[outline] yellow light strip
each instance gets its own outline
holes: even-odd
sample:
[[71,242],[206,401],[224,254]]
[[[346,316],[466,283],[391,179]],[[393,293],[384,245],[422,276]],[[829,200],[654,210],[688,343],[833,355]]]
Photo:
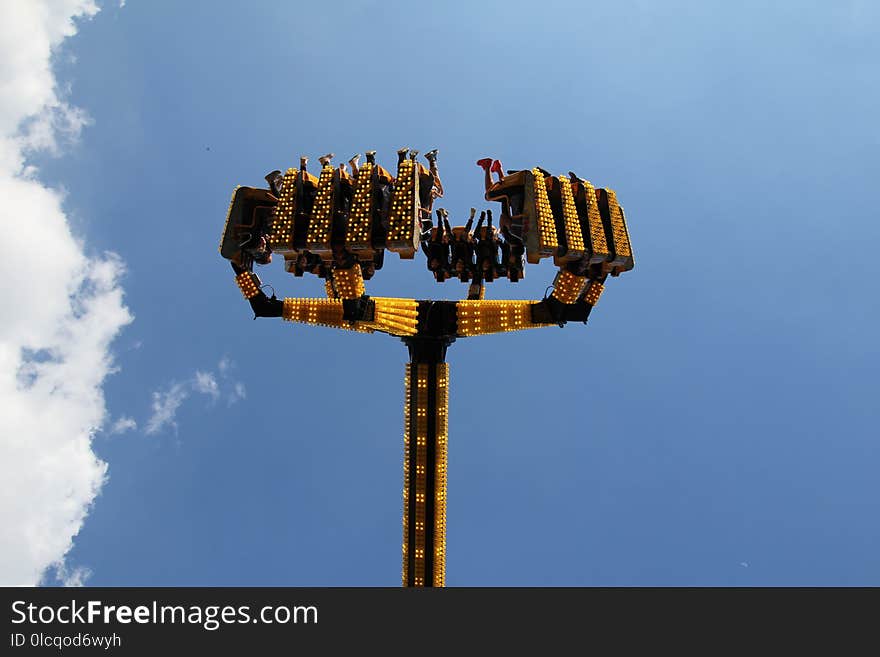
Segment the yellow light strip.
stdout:
[[566,255],[574,258],[583,256],[584,251],[584,242],[575,204],[570,179],[564,176],[559,176],[564,223],[568,251]]
[[332,273],[333,279],[338,296],[343,299],[353,299],[361,297],[365,292],[365,288],[360,264],[356,264],[348,269],[334,269]]
[[409,463],[410,457],[409,443],[410,435],[410,414],[411,384],[410,367],[408,363],[405,370],[404,433],[404,454],[403,469],[404,473],[403,496],[403,517],[402,521],[403,529],[402,554],[402,585],[406,588],[408,579],[409,527],[408,520],[410,473]]
[[534,324],[531,320],[531,305],[538,302],[525,300],[499,300],[495,301],[475,300],[463,300],[457,302],[457,334],[461,336],[469,336],[512,331],[549,326],[549,324]]
[[[290,321],[369,333],[380,331],[399,337],[416,334],[418,329],[418,301],[410,299],[371,297],[374,304],[374,320],[369,322],[343,320],[342,298],[325,298],[284,298],[283,319]],[[334,291],[328,285],[327,290],[329,296]]]
[[328,164],[322,168],[318,182],[318,187],[307,236],[307,246],[310,251],[330,251],[332,202],[332,191],[333,187],[332,180],[334,169]]
[[370,162],[359,168],[349,217],[346,235],[346,245],[354,251],[367,249],[371,248],[371,235],[373,208],[372,178],[373,166]]
[[560,269],[554,282],[554,290],[551,296],[566,304],[573,304],[582,293],[587,280],[585,276],[578,276],[564,269]]
[[288,321],[337,328],[359,332],[372,333],[372,329],[363,323],[343,320],[343,307],[341,299],[299,298],[285,298],[283,302],[282,318]]
[[418,321],[418,302],[410,299],[371,297],[374,304],[374,320],[370,322],[364,322],[363,325],[375,330],[382,331],[397,336],[413,335],[417,333]]
[[289,167],[284,176],[281,197],[276,207],[267,232],[267,240],[273,251],[281,252],[293,250],[293,239],[296,193],[296,178],[299,172],[295,169]]
[[246,271],[239,274],[235,277],[236,282],[246,300],[251,299],[259,294],[260,280],[256,274],[250,271]]
[[333,280],[329,277],[325,279],[325,289],[327,298],[339,298],[339,296],[334,289],[333,284]]
[[389,215],[389,224],[387,236],[387,248],[398,253],[403,257],[408,258],[414,254],[416,245],[415,229],[417,204],[417,181],[415,166],[413,160],[405,159],[399,164],[397,178],[394,187]]
[[612,245],[614,253],[614,259],[612,263],[612,275],[618,275],[622,272],[633,269],[634,263],[630,240],[623,208],[619,205],[616,194],[612,189],[606,189],[610,221]]
[[416,366],[417,371],[416,384],[416,430],[415,517],[414,574],[414,586],[425,586],[425,517],[426,483],[427,437],[427,409],[428,364],[420,364]]
[[604,285],[596,281],[591,281],[588,286],[584,295],[584,301],[588,304],[592,306],[596,305],[604,289]]
[[622,209],[619,205],[615,192],[610,189],[606,189],[611,223],[615,254],[617,256],[630,257],[632,254],[628,233],[623,220]]
[[240,185],[235,187],[232,194],[227,212],[226,218],[223,231],[221,234],[221,239],[220,243],[218,247],[218,251],[222,254],[222,249],[228,227],[236,193],[241,186]]
[[592,255],[591,262],[600,262],[605,260],[611,255],[608,247],[601,217],[599,210],[595,189],[589,181],[583,180],[582,183],[585,186],[587,206],[587,219],[589,227]]
[[436,406],[435,429],[436,440],[435,449],[435,488],[434,511],[434,555],[433,586],[438,587],[445,586],[446,532],[447,474],[448,434],[448,399],[449,367],[447,363],[436,364]]
[[558,247],[558,243],[554,220],[548,197],[544,175],[537,167],[531,170],[531,182],[533,189],[537,215],[537,234],[539,251],[543,254],[552,254]]

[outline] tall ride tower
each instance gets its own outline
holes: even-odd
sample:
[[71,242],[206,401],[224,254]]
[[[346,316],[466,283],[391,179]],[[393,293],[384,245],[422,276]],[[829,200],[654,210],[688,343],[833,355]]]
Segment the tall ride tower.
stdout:
[[[269,189],[238,187],[233,193],[220,246],[220,254],[231,261],[240,288],[256,315],[359,332],[382,332],[400,338],[410,351],[405,371],[402,584],[416,587],[445,585],[449,367],[446,361],[446,350],[457,338],[586,322],[608,279],[634,267],[626,219],[613,190],[598,189],[576,175],[554,176],[539,168],[501,173],[499,162],[492,165],[500,180],[492,182],[486,165],[486,199],[502,203],[498,229],[492,225],[491,210],[483,214],[473,232],[474,209],[467,226],[449,226],[444,210],[438,210],[436,225],[431,214],[434,199],[443,195],[434,151],[428,153],[429,169],[416,162],[414,153],[400,149],[396,177],[380,166],[370,151],[364,165],[351,158],[352,175],[344,166],[333,168],[330,155],[322,157],[319,177],[309,174],[303,157],[299,168],[267,175]],[[449,301],[369,297],[364,284],[382,266],[386,249],[410,260],[422,245],[429,269],[440,283],[454,277],[470,284],[467,300]],[[516,282],[524,276],[525,262],[536,263],[549,256],[559,268],[550,295],[540,300],[485,300],[485,284],[501,277]],[[252,265],[269,263],[273,253],[284,257],[285,270],[299,277],[310,272],[326,280],[327,298],[279,298],[266,295]]]

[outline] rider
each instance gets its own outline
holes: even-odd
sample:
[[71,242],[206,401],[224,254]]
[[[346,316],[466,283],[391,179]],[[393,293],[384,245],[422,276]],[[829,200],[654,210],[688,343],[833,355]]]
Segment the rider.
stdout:
[[460,280],[465,282],[469,280],[474,266],[474,257],[475,251],[473,234],[471,232],[476,209],[471,207],[469,219],[463,229],[459,227],[456,235],[447,225],[447,230],[453,237],[453,253],[452,264],[453,270]]
[[483,219],[482,214],[475,232],[477,239],[476,253],[477,257],[477,272],[475,277],[490,282],[494,279],[498,265],[498,259],[501,242],[497,235],[497,231],[492,224],[492,210],[486,210],[487,223],[484,230],[480,230]]
[[428,269],[433,272],[437,281],[442,282],[450,277],[450,240],[446,228],[448,221],[444,218],[445,210],[439,208],[436,212],[438,221],[436,229],[427,228],[422,234],[422,245],[428,261]]

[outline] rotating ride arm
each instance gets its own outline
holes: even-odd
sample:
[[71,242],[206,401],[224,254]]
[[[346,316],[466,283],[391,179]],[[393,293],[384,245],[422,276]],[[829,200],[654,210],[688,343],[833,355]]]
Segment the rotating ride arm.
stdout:
[[[572,321],[586,322],[603,291],[606,279],[633,268],[634,264],[624,212],[612,190],[594,188],[590,182],[575,175],[552,176],[539,167],[510,172],[486,189],[486,200],[501,201],[500,232],[491,226],[478,226],[471,241],[469,225],[450,229],[441,223],[432,231],[449,235],[452,245],[459,246],[458,273],[462,281],[472,280],[469,299],[455,302],[367,296],[364,281],[382,266],[386,248],[409,260],[418,248],[420,235],[431,230],[425,190],[419,188],[431,182],[423,167],[401,149],[396,178],[376,163],[372,150],[353,176],[330,165],[331,155],[322,157],[320,177],[309,174],[303,157],[299,168],[269,174],[270,190],[238,186],[232,196],[220,247],[221,255],[231,261],[238,285],[257,317],[281,317],[288,321],[370,333],[378,331],[399,337],[414,336],[457,338],[565,324]],[[551,294],[542,300],[484,300],[484,284],[501,275],[515,282],[523,275],[524,261],[534,263],[551,256],[558,267]],[[273,253],[284,257],[285,269],[298,277],[309,271],[325,279],[327,298],[278,298],[264,294],[252,263],[266,264]],[[469,252],[476,253],[476,258],[467,263]],[[436,155],[433,151],[432,170],[436,168]],[[441,282],[451,277],[438,275]]]
[[559,300],[556,296],[560,289],[543,301],[517,300],[478,300],[440,301],[374,297],[364,295],[335,298],[284,298],[268,297],[261,289],[261,282],[257,274],[233,264],[236,283],[257,317],[281,317],[287,321],[371,333],[377,331],[400,337],[419,335],[423,336],[456,338],[562,325],[570,321],[586,322],[604,287],[599,281],[581,284],[585,289],[573,299]]

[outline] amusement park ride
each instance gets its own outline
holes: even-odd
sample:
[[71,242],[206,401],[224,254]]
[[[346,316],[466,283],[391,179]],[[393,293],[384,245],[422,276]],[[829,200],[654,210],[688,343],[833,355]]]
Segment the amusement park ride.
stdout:
[[[445,360],[447,347],[458,338],[566,324],[571,321],[586,322],[608,279],[633,268],[634,264],[625,215],[613,190],[598,188],[574,174],[554,176],[540,167],[504,172],[499,160],[478,160],[485,173],[486,200],[502,204],[497,227],[489,210],[481,214],[474,229],[475,209],[466,225],[450,227],[445,209],[437,209],[435,224],[431,207],[444,192],[436,164],[437,150],[427,152],[428,169],[416,161],[417,151],[399,149],[396,176],[378,164],[372,150],[361,165],[357,156],[335,168],[330,154],[320,158],[322,169],[317,177],[308,172],[304,156],[299,167],[267,174],[268,189],[238,187],[233,193],[220,246],[220,254],[232,263],[238,285],[256,315],[367,333],[379,331],[398,337],[408,346],[410,359],[405,372],[402,580],[404,586],[441,586],[445,585],[447,426],[449,368]],[[386,249],[405,259],[413,259],[420,246],[438,283],[454,277],[469,284],[467,300],[439,301],[367,296],[364,284],[382,266]],[[502,277],[514,282],[523,277],[525,265],[550,257],[558,268],[550,295],[541,300],[484,300],[485,284]],[[267,264],[274,254],[283,257],[285,270],[298,277],[310,272],[325,280],[327,298],[278,298],[266,296],[252,264]]]

